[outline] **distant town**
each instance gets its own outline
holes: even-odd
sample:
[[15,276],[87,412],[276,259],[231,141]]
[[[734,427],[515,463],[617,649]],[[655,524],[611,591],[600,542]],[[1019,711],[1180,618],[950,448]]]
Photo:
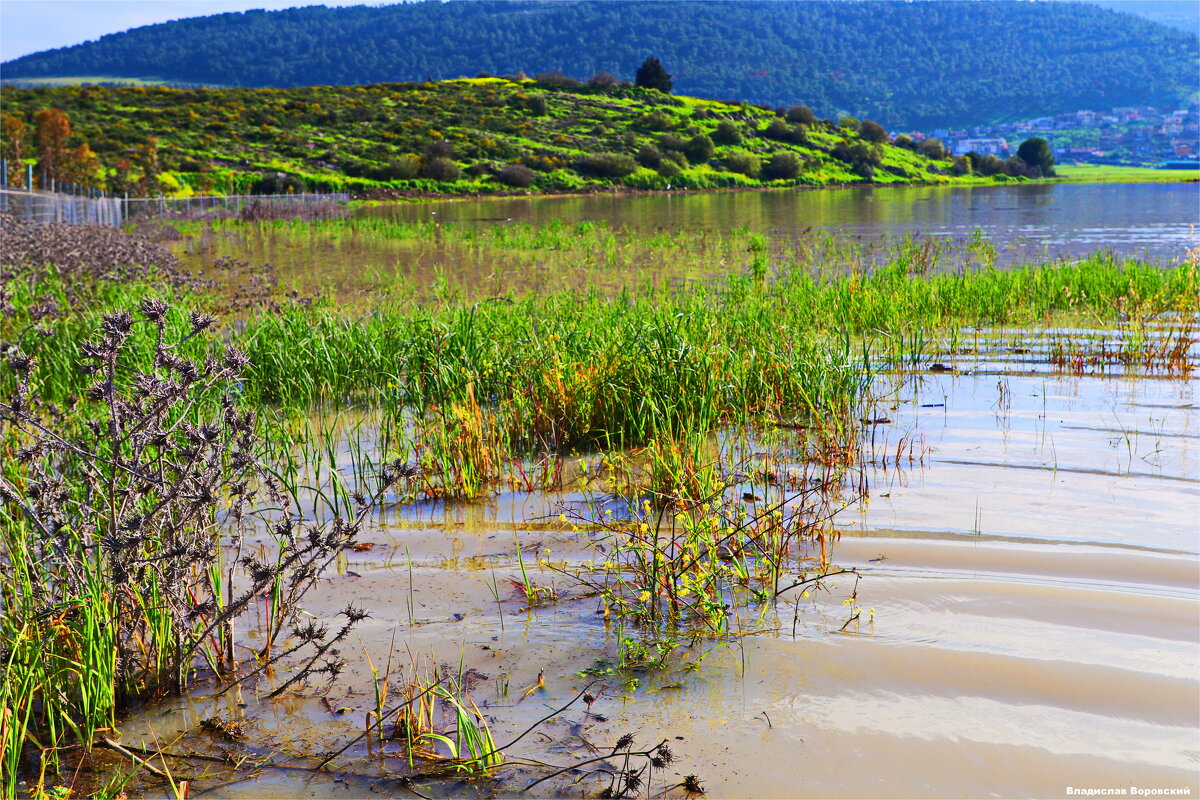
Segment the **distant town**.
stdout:
[[1187,107],[1164,108],[1148,107],[1120,107],[1100,111],[1086,110],[1018,122],[976,126],[965,129],[941,129],[905,132],[914,140],[938,138],[957,155],[972,152],[1007,157],[1015,152],[1021,141],[1030,137],[1042,137],[1048,141],[1058,162],[1142,166],[1200,167],[1200,109],[1194,99]]

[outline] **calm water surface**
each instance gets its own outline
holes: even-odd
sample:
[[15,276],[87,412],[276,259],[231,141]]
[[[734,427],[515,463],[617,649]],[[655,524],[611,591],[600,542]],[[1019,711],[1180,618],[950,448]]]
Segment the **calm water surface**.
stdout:
[[748,269],[747,239],[728,235],[735,231],[767,234],[774,263],[837,271],[863,268],[893,257],[893,242],[909,237],[947,246],[930,268],[947,270],[980,263],[979,254],[965,246],[978,231],[996,251],[996,263],[1002,266],[1082,256],[1100,249],[1171,264],[1197,245],[1196,223],[1200,221],[1200,183],[1188,184],[1027,185],[990,187],[904,187],[635,196],[609,195],[389,204],[352,210],[355,215],[444,223],[490,231],[499,226],[602,221],[612,230],[651,234],[685,232],[685,250],[648,245],[649,237],[617,235],[610,250],[521,249],[476,245],[457,237],[407,237],[260,226],[205,230],[175,248],[189,267],[204,271],[216,257],[229,256],[274,265],[283,281],[305,291],[332,288],[346,296],[365,286],[398,278],[419,290],[444,280],[481,296],[595,286],[612,289],[625,285],[632,275],[672,280],[704,280]]
[[1047,251],[1056,255],[1077,256],[1104,247],[1126,255],[1141,255],[1155,260],[1174,259],[1198,243],[1196,227],[1200,222],[1200,183],[1156,183],[1152,184],[1032,184],[980,187],[894,187],[635,196],[582,196],[390,205],[360,212],[417,220],[433,217],[456,222],[544,222],[552,219],[608,221],[611,225],[645,229],[703,227],[725,230],[742,227],[787,237],[810,229],[871,238],[917,234],[944,237],[968,236],[976,230],[1013,253]]

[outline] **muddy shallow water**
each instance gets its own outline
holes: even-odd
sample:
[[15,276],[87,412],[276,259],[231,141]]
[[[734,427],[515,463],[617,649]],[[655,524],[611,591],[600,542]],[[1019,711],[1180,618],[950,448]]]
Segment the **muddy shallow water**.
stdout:
[[[122,725],[123,739],[221,751],[197,726],[213,714],[244,720],[251,748],[283,765],[312,765],[304,755],[337,748],[361,731],[374,697],[368,663],[395,679],[409,664],[437,662],[476,671],[475,700],[486,713],[497,742],[504,743],[575,696],[595,668],[604,687],[589,716],[580,704],[554,717],[507,754],[563,765],[630,732],[646,747],[666,738],[679,760],[654,777],[654,794],[695,773],[711,797],[1066,797],[1071,788],[1200,790],[1200,385],[1197,379],[1053,375],[1042,369],[962,360],[957,372],[896,377],[880,423],[866,429],[870,498],[840,513],[833,561],[860,572],[854,601],[855,579],[830,579],[827,588],[769,609],[762,633],[681,648],[671,668],[623,676],[604,671],[615,655],[614,634],[566,576],[531,566],[538,556],[557,566],[579,565],[594,555],[588,536],[557,523],[557,496],[508,492],[475,504],[420,503],[385,514],[386,524],[362,536],[375,547],[352,555],[310,595],[310,610],[329,615],[353,600],[371,613],[344,653],[351,666],[336,682],[281,702],[260,702],[249,691],[213,700],[197,695],[149,710]],[[395,748],[379,754],[360,742],[326,775],[303,769],[264,768],[202,792],[212,798],[414,796],[395,777],[407,767]],[[513,792],[545,772],[513,766],[491,784],[421,783],[418,790],[428,796]],[[512,588],[518,546],[538,581],[559,588],[561,602],[531,610]],[[531,796],[580,795],[565,779],[535,787]],[[522,697],[543,670],[546,685]]]
[[[1195,246],[1200,184],[1051,184],[981,187],[861,187],[832,190],[517,198],[385,204],[350,209],[353,216],[452,226],[457,231],[483,234],[483,242],[465,241],[462,236],[435,237],[276,229],[268,225],[203,230],[176,243],[174,250],[190,270],[205,271],[216,257],[231,256],[274,265],[283,284],[307,291],[325,290],[342,295],[398,280],[420,294],[445,280],[475,297],[592,287],[613,290],[644,279],[683,281],[707,280],[745,272],[749,263],[746,234],[762,234],[769,239],[772,268],[789,263],[843,272],[896,258],[896,242],[924,243],[935,253],[928,268],[935,271],[994,263],[1001,267],[1079,258],[1102,248],[1118,255],[1172,264]],[[510,228],[588,225],[599,222],[617,234],[605,246],[519,248],[486,246],[488,236]],[[646,242],[679,232],[688,234],[674,246]],[[987,257],[975,249],[986,244]]]

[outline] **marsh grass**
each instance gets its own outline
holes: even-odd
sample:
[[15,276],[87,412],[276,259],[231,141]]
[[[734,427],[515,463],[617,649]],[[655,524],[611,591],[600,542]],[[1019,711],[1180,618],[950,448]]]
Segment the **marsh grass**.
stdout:
[[[294,624],[298,598],[353,537],[374,504],[419,498],[475,499],[500,489],[544,492],[580,482],[598,498],[621,498],[628,514],[578,513],[569,521],[597,533],[607,549],[594,568],[576,576],[599,594],[627,665],[664,663],[680,640],[730,637],[755,628],[777,600],[836,575],[830,517],[868,491],[858,470],[872,379],[882,370],[922,368],[936,355],[978,346],[978,331],[1053,325],[1116,325],[1121,345],[1103,353],[1127,366],[1192,365],[1198,298],[1195,259],[1166,268],[1100,254],[1080,261],[998,271],[983,241],[969,255],[982,266],[961,272],[938,272],[941,253],[923,241],[900,242],[886,265],[815,272],[809,260],[781,258],[768,242],[739,231],[740,267],[720,280],[673,285],[630,280],[620,292],[574,289],[471,301],[468,288],[448,285],[432,299],[413,301],[403,284],[381,286],[367,312],[345,310],[330,301],[247,303],[221,328],[206,315],[205,299],[150,268],[110,280],[88,272],[18,266],[4,274],[0,347],[10,367],[0,372],[3,501],[0,653],[5,665],[0,743],[8,795],[22,773],[39,784],[64,747],[92,742],[129,702],[182,688],[201,674],[237,680],[234,619],[255,598],[266,595],[268,612],[251,677],[263,674],[272,659],[290,659],[300,670],[274,687],[287,690],[305,673],[335,670],[334,646],[362,615],[349,607],[340,630]],[[410,751],[441,746],[456,770],[483,775],[496,754],[477,709],[455,688],[417,676],[412,685],[456,721],[449,728],[419,705],[410,709]],[[707,246],[667,233],[635,246],[622,241],[641,235],[584,226],[493,230],[488,247],[700,250]],[[263,553],[237,552],[238,518],[282,508]],[[570,475],[563,460],[581,452],[598,458],[599,468]],[[360,235],[464,236],[434,226]],[[526,601],[545,600],[544,589],[523,572]],[[1077,370],[1080,356],[1064,348],[1061,369]],[[343,220],[306,223],[346,231]],[[377,727],[386,704],[377,696]]]
[[[575,577],[597,597],[605,621],[615,628],[620,668],[646,669],[663,665],[682,642],[723,641],[767,626],[765,614],[792,590],[819,585],[827,576],[846,574],[832,563],[833,516],[865,497],[867,491],[858,464],[859,433],[844,422],[823,429],[729,432],[685,451],[674,447],[647,447],[636,466],[609,462],[613,478],[593,484],[594,504],[564,507],[563,520],[587,530],[598,556]],[[627,494],[617,506],[607,499],[613,487]],[[642,480],[629,480],[629,474],[641,471]]]

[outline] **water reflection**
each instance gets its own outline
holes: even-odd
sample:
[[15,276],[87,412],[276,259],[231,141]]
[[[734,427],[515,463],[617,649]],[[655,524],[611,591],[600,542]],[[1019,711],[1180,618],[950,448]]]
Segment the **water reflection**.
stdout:
[[415,220],[431,219],[476,224],[502,224],[509,221],[539,223],[554,219],[607,221],[611,225],[644,230],[694,228],[730,230],[742,227],[786,237],[812,230],[874,238],[924,234],[942,237],[965,236],[977,230],[1014,255],[1040,248],[1055,256],[1075,257],[1103,246],[1121,254],[1164,260],[1177,258],[1197,243],[1195,227],[1200,221],[1200,183],[1160,184],[1024,184],[1011,186],[915,187],[858,187],[829,190],[795,190],[705,194],[571,196],[558,198],[519,198],[379,206],[358,212]]

